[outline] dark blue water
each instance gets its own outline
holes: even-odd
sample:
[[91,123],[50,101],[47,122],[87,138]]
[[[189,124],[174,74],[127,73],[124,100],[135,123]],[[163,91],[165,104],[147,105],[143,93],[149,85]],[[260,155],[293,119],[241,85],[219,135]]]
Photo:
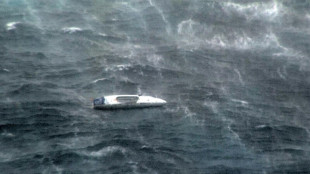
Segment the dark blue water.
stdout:
[[[310,2],[286,0],[281,1],[237,0],[208,1],[202,0],[92,0],[57,0],[53,1],[33,0],[0,0],[0,173],[221,173],[310,173],[310,139],[309,135],[310,113]],[[160,97],[168,101],[168,105],[162,108],[104,111],[92,110],[91,105],[91,98],[111,94],[136,94],[139,93]]]

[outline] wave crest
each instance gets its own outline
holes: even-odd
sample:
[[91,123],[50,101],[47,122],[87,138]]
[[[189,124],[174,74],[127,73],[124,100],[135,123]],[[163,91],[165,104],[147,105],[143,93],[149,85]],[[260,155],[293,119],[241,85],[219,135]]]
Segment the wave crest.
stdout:
[[66,27],[62,29],[63,31],[63,32],[71,34],[79,31],[82,31],[82,29],[77,27]]
[[87,155],[93,157],[101,157],[110,155],[114,153],[119,152],[123,154],[127,153],[126,152],[126,149],[122,147],[118,146],[108,146],[103,148],[98,151],[91,152]]
[[9,30],[7,31],[12,30],[16,29],[17,25],[21,23],[19,22],[10,22],[6,24],[6,29]]

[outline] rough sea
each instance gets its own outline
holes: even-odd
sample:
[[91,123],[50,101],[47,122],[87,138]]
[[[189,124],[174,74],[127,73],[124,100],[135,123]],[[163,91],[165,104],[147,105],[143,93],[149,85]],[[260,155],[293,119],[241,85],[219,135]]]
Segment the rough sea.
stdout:
[[[237,174],[310,173],[310,0],[85,0],[0,0],[0,173],[64,173],[101,173],[198,174],[230,173]],[[92,99],[103,95],[120,94],[140,94],[162,98],[168,102],[165,107],[106,111],[92,109]]]

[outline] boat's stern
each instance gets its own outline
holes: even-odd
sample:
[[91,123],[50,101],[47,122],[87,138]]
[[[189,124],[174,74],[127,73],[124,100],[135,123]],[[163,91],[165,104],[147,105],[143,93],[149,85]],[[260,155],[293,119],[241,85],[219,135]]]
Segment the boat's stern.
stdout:
[[102,107],[105,103],[105,98],[103,97],[99,97],[101,98],[97,98],[93,100],[93,108],[98,108]]

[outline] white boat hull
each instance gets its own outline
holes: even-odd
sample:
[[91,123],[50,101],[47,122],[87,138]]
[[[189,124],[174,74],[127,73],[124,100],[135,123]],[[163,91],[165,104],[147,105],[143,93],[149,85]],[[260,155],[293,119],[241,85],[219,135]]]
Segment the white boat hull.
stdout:
[[166,104],[166,101],[161,99],[148,96],[127,95],[126,95],[115,95],[111,96],[107,96],[95,99],[93,102],[93,108],[96,109],[124,109],[139,108],[154,107],[158,107],[162,106]]

